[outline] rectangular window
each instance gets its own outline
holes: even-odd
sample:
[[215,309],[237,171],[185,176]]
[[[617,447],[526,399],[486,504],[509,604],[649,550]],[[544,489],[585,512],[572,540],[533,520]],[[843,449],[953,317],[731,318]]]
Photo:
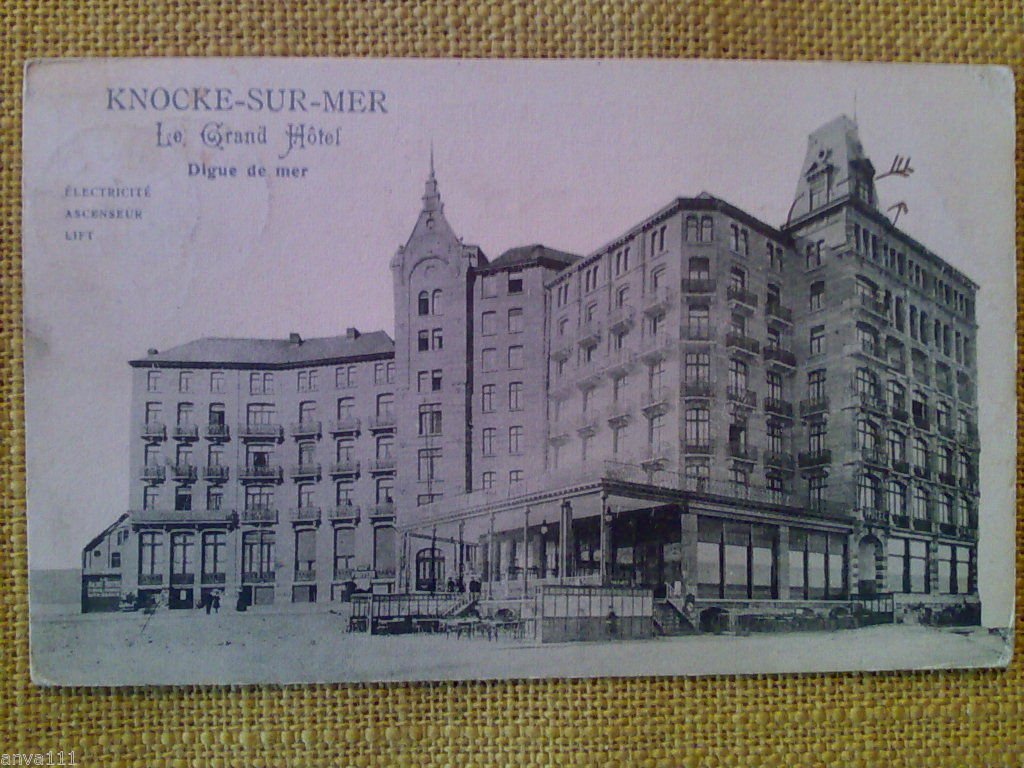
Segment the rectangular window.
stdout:
[[417,335],[417,351],[428,351],[430,348],[430,340],[429,331],[425,330],[420,330]]
[[418,479],[422,482],[426,482],[433,481],[436,477],[439,464],[441,457],[441,449],[436,448],[418,450]]
[[193,391],[193,381],[194,375],[192,371],[181,371],[179,374],[179,391],[182,393],[188,393]]
[[482,441],[481,443],[483,456],[494,456],[494,445],[496,432],[496,428],[484,428],[482,432]]
[[161,371],[156,370],[147,372],[147,392],[160,392],[161,376]]
[[809,355],[818,355],[823,354],[825,342],[825,326],[820,326],[811,327],[809,341]]
[[516,345],[508,347],[508,368],[511,370],[516,370],[524,368],[524,347]]
[[523,293],[523,281],[522,276],[519,272],[514,274],[510,273],[508,277],[508,294],[513,295]]
[[486,384],[481,387],[481,411],[484,413],[489,413],[494,411],[494,398],[495,384]]
[[485,298],[491,298],[496,297],[498,293],[497,288],[497,275],[484,275],[481,282],[482,296]]
[[519,308],[508,309],[508,333],[521,333],[523,330],[523,310]]
[[489,490],[493,489],[495,480],[495,472],[491,471],[482,472],[481,485],[482,490]]
[[441,391],[442,387],[442,369],[436,369],[431,371],[431,391],[436,392]]
[[497,350],[494,348],[484,348],[481,354],[482,370],[486,372],[491,372],[497,370]]
[[509,427],[509,453],[513,455],[517,455],[521,453],[523,445],[523,427],[517,425]]
[[481,319],[481,335],[486,336],[497,334],[497,313],[493,311],[482,312]]
[[522,410],[522,405],[521,401],[523,390],[523,382],[511,382],[509,385],[508,395],[509,401],[509,411],[517,411]]

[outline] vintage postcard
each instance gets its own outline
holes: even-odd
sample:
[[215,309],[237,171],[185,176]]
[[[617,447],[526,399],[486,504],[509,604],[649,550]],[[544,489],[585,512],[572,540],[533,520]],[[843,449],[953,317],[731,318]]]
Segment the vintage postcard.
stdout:
[[1005,666],[1011,656],[1014,576],[1015,238],[1013,78],[1005,68],[717,62],[156,59],[36,61],[26,67],[24,137],[24,291],[32,671],[38,684],[179,684],[703,674]]

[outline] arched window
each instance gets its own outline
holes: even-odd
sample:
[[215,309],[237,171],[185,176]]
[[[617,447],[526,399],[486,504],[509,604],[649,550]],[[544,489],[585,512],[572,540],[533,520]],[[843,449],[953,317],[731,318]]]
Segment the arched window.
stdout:
[[710,242],[714,240],[713,227],[713,219],[709,216],[704,216],[701,220],[701,235],[700,240],[703,242]]
[[858,449],[874,451],[877,447],[877,427],[874,423],[867,419],[859,419],[857,425],[857,439]]
[[927,444],[923,439],[915,438],[913,445],[913,453],[912,458],[915,466],[919,468],[927,468],[928,464],[928,449]]
[[442,314],[443,307],[442,304],[442,291],[439,289],[435,289],[431,295],[431,307],[430,305],[431,314],[436,315]]
[[878,509],[878,504],[879,483],[878,479],[871,475],[862,475],[858,481],[858,507],[862,509]]
[[890,481],[887,487],[887,512],[892,516],[906,516],[906,491],[905,486],[898,482],[894,481]]
[[929,497],[927,491],[921,487],[917,487],[914,492],[912,511],[913,517],[919,520],[927,520],[929,517],[928,507],[929,509]]
[[877,394],[877,380],[875,374],[867,368],[858,368],[856,372],[855,381],[856,390],[859,395],[875,398]]
[[418,296],[418,314],[421,316],[430,315],[430,299],[427,291],[421,291]]
[[686,220],[686,240],[689,242],[695,242],[699,241],[700,237],[699,223],[696,216],[688,216]]
[[888,437],[889,460],[893,462],[905,460],[905,439],[903,434],[895,430],[890,430]]

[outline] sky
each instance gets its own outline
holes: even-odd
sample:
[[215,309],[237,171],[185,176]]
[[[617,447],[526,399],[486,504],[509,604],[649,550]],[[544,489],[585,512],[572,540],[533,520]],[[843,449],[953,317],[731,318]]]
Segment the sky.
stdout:
[[[856,118],[865,150],[882,172],[897,154],[911,157],[914,174],[878,183],[883,205],[908,202],[899,226],[981,284],[978,301],[982,464],[981,589],[988,622],[1012,612],[1015,443],[1004,418],[1015,406],[1014,143],[1012,79],[1006,70],[932,65],[630,61],[527,62],[234,59],[230,60],[130,60],[33,64],[26,87],[24,269],[30,566],[34,568],[76,567],[84,544],[127,508],[130,373],[127,361],[204,335],[270,337],[335,335],[349,326],[392,331],[390,258],[409,235],[418,212],[432,144],[445,213],[456,232],[493,258],[512,246],[538,242],[570,252],[589,253],[675,198],[707,191],[774,225],[786,220],[810,132],[842,113]],[[241,98],[252,88],[304,89],[310,101],[342,89],[383,91],[385,113],[170,112],[109,110],[107,88],[225,87]],[[114,185],[148,188],[141,219],[67,224],[68,188]],[[209,123],[240,132],[266,127],[267,145],[204,147],[200,131]],[[336,144],[295,149],[282,160],[288,125],[335,135]],[[236,168],[236,178],[189,177],[190,162]],[[307,169],[301,178],[275,178],[276,167]],[[162,141],[182,130],[185,145],[157,146],[158,124]],[[267,177],[247,175],[252,165],[266,167]],[[92,240],[68,239],[91,229]]]

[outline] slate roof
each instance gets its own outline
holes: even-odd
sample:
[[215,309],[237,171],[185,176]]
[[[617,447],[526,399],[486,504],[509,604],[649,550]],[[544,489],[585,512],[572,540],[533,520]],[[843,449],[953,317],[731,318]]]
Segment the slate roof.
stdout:
[[527,264],[533,262],[539,262],[547,266],[551,266],[555,268],[562,268],[576,261],[580,256],[548,247],[540,243],[517,247],[507,250],[488,264],[487,269],[498,269]]
[[132,366],[143,367],[154,363],[200,365],[227,367],[287,367],[331,361],[369,359],[391,357],[394,353],[394,342],[384,330],[365,333],[305,339],[305,340],[204,337],[130,362]]

